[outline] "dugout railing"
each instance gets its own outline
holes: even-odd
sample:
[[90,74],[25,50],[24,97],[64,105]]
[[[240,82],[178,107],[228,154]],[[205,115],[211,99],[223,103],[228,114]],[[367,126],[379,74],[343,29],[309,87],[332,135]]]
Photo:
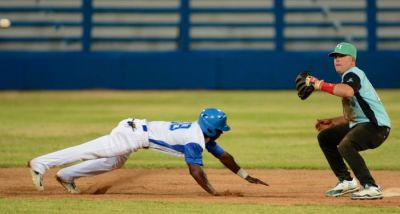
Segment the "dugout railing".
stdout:
[[[224,5],[224,0],[218,6],[203,6],[194,0],[176,0],[172,6],[106,6],[96,5],[96,0],[83,0],[78,2],[73,6],[49,6],[40,4],[27,6],[22,5],[8,6],[3,2],[0,6],[0,18],[7,18],[9,14],[39,13],[48,14],[68,14],[81,18],[72,20],[52,19],[31,20],[27,19],[11,19],[12,27],[0,29],[0,51],[35,51],[28,46],[34,44],[59,43],[63,45],[38,48],[42,51],[79,51],[83,52],[102,51],[177,51],[182,52],[202,50],[255,50],[278,51],[303,50],[308,51],[326,49],[339,41],[347,41],[358,43],[360,48],[368,51],[400,49],[400,17],[400,4],[395,1],[388,1],[384,4],[374,0],[362,0],[354,6],[340,6],[340,1],[335,1],[336,5],[324,5],[322,0],[320,4],[302,5],[290,5],[290,1],[272,0],[268,3],[254,6],[235,6],[235,4]],[[165,15],[172,15],[177,17],[171,21],[158,20],[152,21],[141,21],[95,20],[102,14],[136,14],[160,16]],[[201,19],[195,19],[203,14],[209,17],[227,14],[233,16],[256,14],[270,18],[251,20],[217,20],[205,21]],[[71,28],[78,29],[75,34],[63,33],[53,33],[35,35],[28,30],[17,33],[8,32],[19,28],[52,28],[56,32]],[[141,33],[134,35],[114,33],[110,35],[93,32],[102,31],[116,32],[136,28],[144,32],[151,27],[153,34]],[[333,14],[361,14],[365,18],[352,20],[352,18],[345,20],[325,18]],[[322,14],[323,20],[290,20],[290,16],[298,14],[304,16],[316,14]],[[143,44],[140,49],[132,48],[124,49],[127,44]],[[394,19],[380,19],[380,14],[388,14]],[[330,29],[329,35],[317,34],[325,29]],[[313,29],[312,34],[292,33],[302,31],[307,33],[307,29]],[[145,47],[162,47],[162,44],[170,44],[163,48],[142,48]],[[107,46],[108,43],[121,44],[120,46]],[[171,33],[163,33],[163,29],[169,29]],[[11,46],[18,43],[26,46]],[[294,44],[307,44],[298,47]],[[206,32],[217,32],[210,35]],[[236,34],[228,34],[236,30]],[[227,33],[218,34],[218,31]],[[344,32],[338,32],[345,28]]]
[[333,70],[332,61],[327,55],[338,42],[347,41],[354,43],[359,50],[357,62],[373,81],[374,86],[380,88],[400,88],[399,64],[400,56],[400,1],[396,0],[245,0],[134,0],[15,0],[0,2],[0,18],[10,18],[12,27],[0,28],[0,90],[71,89],[234,89],[293,89],[293,79],[299,71],[307,70],[327,81],[334,82],[340,81],[339,77]]

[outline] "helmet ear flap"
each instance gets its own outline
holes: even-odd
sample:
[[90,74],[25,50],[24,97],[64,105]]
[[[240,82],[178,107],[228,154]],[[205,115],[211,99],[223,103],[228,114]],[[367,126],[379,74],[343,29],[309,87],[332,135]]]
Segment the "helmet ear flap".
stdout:
[[198,119],[198,123],[204,135],[208,136],[209,137],[214,137],[216,133],[214,132],[212,127],[207,120],[207,117],[204,115],[200,115],[200,118]]

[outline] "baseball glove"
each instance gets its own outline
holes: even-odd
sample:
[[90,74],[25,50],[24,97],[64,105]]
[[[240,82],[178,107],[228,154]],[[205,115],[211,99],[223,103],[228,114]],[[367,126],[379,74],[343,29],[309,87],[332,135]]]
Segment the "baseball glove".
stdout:
[[295,80],[297,93],[299,98],[302,100],[304,100],[308,98],[312,93],[314,90],[315,89],[313,85],[308,85],[307,87],[306,81],[307,77],[312,75],[310,73],[305,71],[298,74]]

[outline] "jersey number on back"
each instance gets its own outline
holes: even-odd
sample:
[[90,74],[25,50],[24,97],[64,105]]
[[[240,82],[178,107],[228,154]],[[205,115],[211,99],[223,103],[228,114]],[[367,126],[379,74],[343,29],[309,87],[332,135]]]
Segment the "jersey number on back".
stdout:
[[172,131],[179,129],[187,129],[191,127],[191,123],[185,123],[171,122],[171,124],[169,130]]

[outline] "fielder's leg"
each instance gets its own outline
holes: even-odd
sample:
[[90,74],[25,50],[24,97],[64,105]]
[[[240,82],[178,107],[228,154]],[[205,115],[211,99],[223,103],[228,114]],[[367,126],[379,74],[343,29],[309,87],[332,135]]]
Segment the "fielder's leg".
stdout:
[[320,132],[318,136],[319,145],[325,156],[332,170],[337,177],[341,180],[347,179],[351,179],[351,176],[343,159],[343,158],[339,152],[337,147],[342,140],[345,136],[350,130],[349,126],[350,125],[346,124],[341,125],[326,129]]
[[359,151],[363,151],[369,149],[373,149],[379,146],[383,143],[387,136],[385,128],[380,128],[371,123],[363,123],[365,124],[360,124],[355,127],[350,131],[339,145],[338,149],[340,153],[344,158],[362,185],[369,184],[376,186],[375,181],[372,176],[363,158],[359,153]]
[[369,149],[373,149],[379,146],[384,142],[387,137],[389,133],[390,129],[386,127],[379,127],[371,123],[364,123],[356,126],[351,130],[343,141],[339,145],[338,149],[341,154],[345,159],[364,188],[364,189],[358,192],[352,194],[352,199],[382,199],[383,197],[382,189],[377,185],[368,168],[363,158],[358,152]]
[[343,158],[338,149],[337,145],[343,140],[350,129],[347,123],[342,125],[337,126],[321,131],[318,137],[319,143],[322,150],[331,168],[339,180],[335,187],[328,190],[325,195],[329,197],[336,197],[359,190],[358,182],[353,178],[351,176],[343,159]]

